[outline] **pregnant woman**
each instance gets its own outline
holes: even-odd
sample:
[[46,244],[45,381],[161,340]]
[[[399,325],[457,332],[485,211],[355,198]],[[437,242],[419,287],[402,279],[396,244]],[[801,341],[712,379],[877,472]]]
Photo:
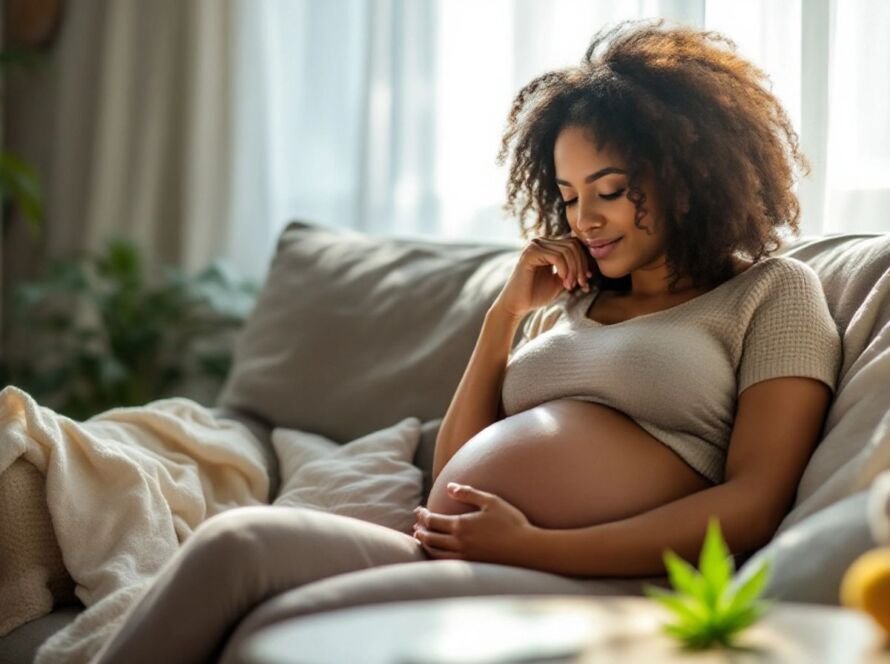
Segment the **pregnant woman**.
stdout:
[[[258,625],[250,610],[270,597],[334,575],[382,565],[448,559],[498,563],[574,577],[659,575],[665,548],[695,561],[710,517],[716,516],[732,553],[751,552],[768,542],[793,502],[799,480],[821,432],[840,364],[840,340],[815,273],[800,261],[772,256],[785,231],[798,231],[799,206],[793,190],[795,166],[807,166],[790,123],[778,100],[764,87],[764,74],[740,57],[720,35],[658,24],[625,25],[597,34],[581,65],[541,75],[523,88],[513,103],[500,157],[511,156],[507,206],[518,215],[527,243],[503,289],[487,312],[473,353],[442,423],[435,447],[432,488],[426,507],[418,508],[414,538],[374,524],[310,510],[263,507],[233,509],[206,521],[168,563],[97,659],[106,662],[235,660],[237,642]],[[524,320],[522,340],[511,354],[511,344]]]

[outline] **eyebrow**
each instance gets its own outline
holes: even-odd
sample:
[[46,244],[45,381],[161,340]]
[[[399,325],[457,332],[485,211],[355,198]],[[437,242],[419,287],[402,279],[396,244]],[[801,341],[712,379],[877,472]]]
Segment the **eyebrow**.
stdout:
[[[612,166],[608,166],[585,177],[584,182],[589,183],[594,181],[599,178],[609,174],[615,173],[626,174],[628,171]],[[569,182],[557,178],[556,182],[562,185],[571,187],[572,186]]]

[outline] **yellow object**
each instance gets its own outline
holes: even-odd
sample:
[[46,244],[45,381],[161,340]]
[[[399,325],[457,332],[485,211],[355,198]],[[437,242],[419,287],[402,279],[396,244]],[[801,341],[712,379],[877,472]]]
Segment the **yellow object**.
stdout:
[[890,637],[890,546],[883,546],[865,552],[852,563],[845,573],[841,583],[840,594],[841,603],[846,607],[861,610],[869,614],[882,627],[886,634]]

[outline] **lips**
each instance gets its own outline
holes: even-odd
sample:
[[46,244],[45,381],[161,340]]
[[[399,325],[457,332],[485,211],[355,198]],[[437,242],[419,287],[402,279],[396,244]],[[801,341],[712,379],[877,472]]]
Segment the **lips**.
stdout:
[[589,248],[589,252],[593,257],[598,259],[603,258],[610,254],[622,237],[621,237],[610,240],[598,240],[590,242],[586,242]]
[[622,238],[617,238],[605,239],[589,240],[585,240],[585,244],[592,248],[599,248],[615,242]]

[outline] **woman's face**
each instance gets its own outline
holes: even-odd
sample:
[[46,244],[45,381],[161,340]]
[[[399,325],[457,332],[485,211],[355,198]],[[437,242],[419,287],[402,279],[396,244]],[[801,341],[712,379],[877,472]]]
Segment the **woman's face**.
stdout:
[[[585,128],[567,125],[558,135],[554,148],[554,159],[557,181],[572,234],[586,244],[601,273],[609,278],[618,278],[635,272],[639,277],[648,272],[663,274],[665,266],[663,225],[658,217],[658,207],[652,182],[644,178],[641,187],[646,196],[645,206],[648,210],[641,220],[642,229],[634,225],[636,210],[632,201],[627,198],[628,176],[624,162],[613,152],[607,149],[599,151]],[[601,244],[605,241],[616,241],[601,248],[589,246]]]

